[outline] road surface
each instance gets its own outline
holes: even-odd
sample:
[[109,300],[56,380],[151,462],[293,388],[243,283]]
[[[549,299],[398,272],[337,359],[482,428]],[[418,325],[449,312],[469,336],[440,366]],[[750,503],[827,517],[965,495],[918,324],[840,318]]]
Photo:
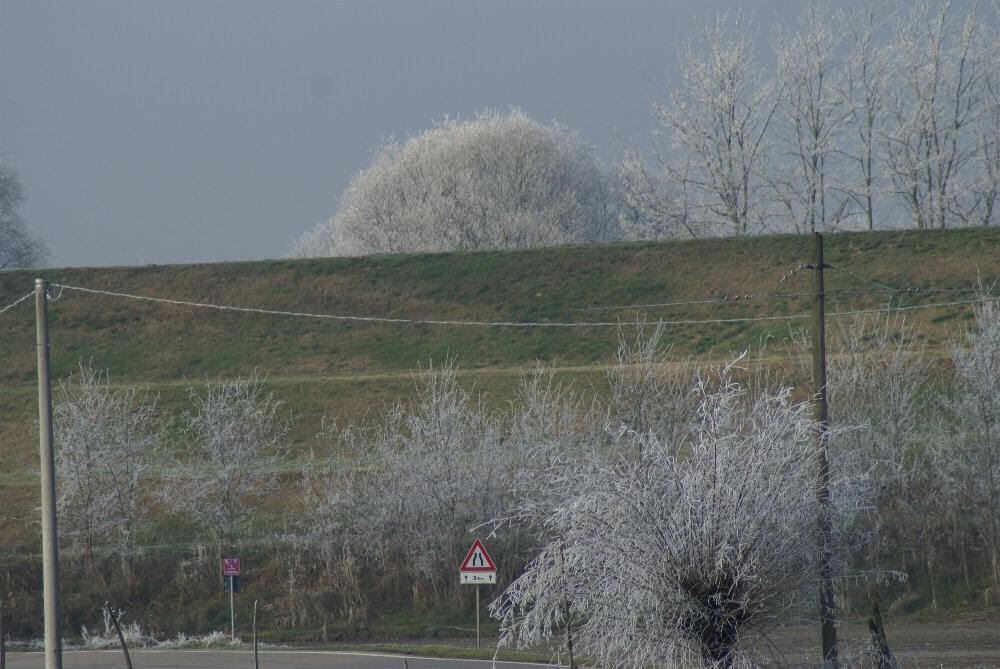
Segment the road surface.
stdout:
[[[269,650],[260,652],[260,669],[405,669],[490,669],[492,662],[483,660],[425,658],[388,654],[339,651],[292,651]],[[253,669],[253,651],[169,650],[136,650],[130,651],[135,669]],[[66,669],[113,669],[125,666],[121,650],[103,651],[64,651],[62,666]],[[7,669],[41,669],[44,665],[44,654],[40,652],[25,653],[18,652],[7,654]],[[539,668],[547,665],[512,662],[496,662],[496,669],[522,669]]]
[[[1000,669],[1000,621],[981,620],[943,623],[890,623],[885,627],[889,643],[903,666],[957,669]],[[406,657],[389,653],[309,650],[289,650],[260,651],[261,669],[274,669],[411,669],[491,669],[490,661]],[[132,650],[135,669],[253,669],[252,651],[166,650]],[[797,669],[815,667],[819,651],[818,627],[811,625],[780,628],[773,631],[761,651],[763,656],[780,658],[779,665]],[[68,651],[64,653],[64,669],[119,669],[125,666],[120,650],[106,651]],[[868,631],[865,625],[839,625],[838,632],[842,658],[856,660],[867,648]],[[43,669],[43,653],[8,653],[8,669]],[[512,662],[497,662],[497,669],[540,669],[546,665]]]

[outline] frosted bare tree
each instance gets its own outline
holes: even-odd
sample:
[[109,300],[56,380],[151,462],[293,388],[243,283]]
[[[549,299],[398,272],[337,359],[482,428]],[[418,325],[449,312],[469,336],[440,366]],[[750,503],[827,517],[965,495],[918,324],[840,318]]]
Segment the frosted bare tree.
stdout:
[[863,6],[851,8],[839,17],[846,25],[846,48],[844,76],[839,79],[840,94],[850,113],[846,123],[846,135],[840,147],[846,166],[842,178],[844,191],[862,214],[864,230],[874,230],[876,205],[881,192],[881,145],[880,133],[884,126],[887,79],[887,56],[878,38],[886,25],[887,3],[880,0],[868,0]]
[[60,534],[69,546],[77,547],[82,551],[86,564],[92,564],[95,542],[105,537],[111,526],[111,516],[103,510],[106,492],[100,475],[108,439],[107,426],[114,417],[114,408],[106,380],[90,367],[81,365],[77,374],[60,382],[53,407],[53,414],[57,480],[59,484],[57,501],[60,523]]
[[606,432],[607,412],[595,401],[586,399],[569,386],[557,382],[552,371],[538,366],[531,375],[522,378],[517,399],[512,405],[508,442],[520,465],[511,472],[513,493],[510,501],[520,500],[520,504],[512,515],[490,519],[495,530],[507,525],[545,534],[544,522],[552,508],[566,501],[560,496],[568,491],[563,487],[550,485],[549,477],[560,462],[568,458],[599,457],[609,443]]
[[678,85],[667,103],[655,103],[653,111],[664,144],[659,150],[671,152],[657,160],[655,175],[632,156],[622,167],[628,196],[654,220],[666,218],[673,229],[699,235],[743,235],[759,232],[767,226],[771,214],[766,180],[769,145],[767,134],[778,102],[773,82],[767,78],[753,51],[753,34],[749,22],[739,13],[731,20],[723,15],[705,29],[697,46],[689,44],[682,50]]
[[295,242],[291,255],[300,257],[422,251],[509,248],[600,241],[617,238],[615,191],[592,149],[581,143],[576,134],[557,124],[542,125],[515,108],[505,113],[486,109],[470,120],[447,119],[401,143],[391,141],[378,148],[371,165],[354,176],[335,216]]
[[212,534],[221,557],[223,550],[233,551],[239,533],[246,530],[257,501],[270,492],[276,482],[283,443],[290,428],[290,422],[281,415],[282,402],[266,389],[264,379],[256,375],[246,378],[240,377],[215,383],[206,382],[201,389],[188,388],[190,407],[180,418],[184,437],[183,460],[175,465],[176,476],[164,493],[164,501],[174,510],[186,515]]
[[23,188],[20,178],[12,164],[6,158],[0,157],[0,269],[36,266],[44,260],[48,253],[44,244],[29,232],[19,214],[19,209],[24,197]]
[[478,399],[460,386],[454,361],[449,359],[439,366],[430,366],[418,376],[412,400],[389,407],[380,421],[369,429],[347,436],[341,443],[350,447],[364,472],[347,480],[332,467],[328,478],[316,473],[313,493],[323,517],[316,522],[331,523],[330,532],[366,545],[366,558],[376,569],[388,571],[387,565],[400,565],[391,573],[411,587],[415,604],[428,595],[443,598],[458,595],[457,574],[459,563],[474,536],[470,530],[494,518],[508,505],[509,486],[519,464],[514,450],[501,440],[503,429],[497,417],[486,411]]
[[[513,498],[520,501],[508,515],[494,520],[494,531],[508,526],[513,530],[527,532],[532,543],[550,542],[562,568],[560,583],[553,584],[562,600],[562,617],[559,621],[570,666],[574,666],[574,628],[578,614],[573,609],[574,593],[564,568],[567,537],[554,531],[548,520],[554,511],[571,502],[587,484],[579,480],[580,489],[562,479],[568,461],[604,461],[613,450],[611,432],[650,428],[663,437],[686,431],[694,418],[697,399],[679,379],[690,377],[667,366],[659,327],[649,337],[638,326],[633,338],[620,333],[618,354],[606,373],[611,396],[607,407],[593,400],[588,401],[571,388],[556,382],[552,373],[540,368],[522,380],[519,396],[511,411],[512,417],[509,441],[524,464],[516,469],[513,479]],[[637,459],[644,457],[643,444],[634,444],[636,450],[626,456]]]
[[860,461],[874,466],[865,465],[865,470],[887,485],[903,477],[916,440],[927,431],[922,425],[926,412],[921,399],[929,380],[929,368],[917,336],[904,321],[885,315],[871,317],[860,316],[846,323],[837,322],[835,355],[830,357],[828,376],[828,396],[833,424],[855,425],[855,429],[837,434],[833,446],[835,451],[859,452],[864,454]]
[[976,130],[987,110],[987,88],[996,66],[996,34],[976,4],[963,17],[948,1],[936,2],[921,0],[900,11],[889,51],[893,55],[890,74],[893,85],[887,89],[887,113],[883,133],[887,169],[895,197],[904,206],[915,228],[942,228],[981,222],[985,200],[973,185],[978,183]]
[[[700,399],[697,422],[683,439],[669,443],[647,433],[621,432],[622,457],[568,458],[553,464],[552,484],[567,488],[563,503],[552,509],[545,522],[553,539],[491,607],[501,622],[501,644],[531,647],[552,636],[571,617],[578,622],[575,635],[579,649],[602,665],[639,669],[650,666],[748,666],[752,663],[747,644],[754,631],[766,626],[803,596],[815,565],[815,516],[813,426],[808,405],[792,403],[790,388],[774,392],[748,388],[734,381],[729,368],[714,379],[701,379],[694,389]],[[640,461],[631,456],[637,449],[647,455]],[[629,441],[646,441],[639,449]]]
[[[623,429],[641,434],[650,433],[662,440],[673,443],[690,429],[691,422],[695,420],[698,398],[691,390],[693,368],[682,362],[668,360],[668,351],[663,342],[662,326],[654,327],[651,333],[647,328],[636,326],[630,337],[626,330],[620,330],[617,353],[607,371],[609,419],[614,430]],[[634,445],[641,445],[640,441],[634,441]]]
[[[985,109],[973,131],[975,146],[973,167],[977,177],[973,179],[970,187],[980,204],[977,223],[984,225],[995,224],[1000,217],[1000,203],[997,198],[1000,194],[1000,73],[996,67],[988,71],[983,102]],[[991,39],[993,49],[989,58],[995,63],[1000,61],[1000,35],[995,30]],[[996,22],[1000,23],[1000,3],[995,3],[993,15]]]
[[990,577],[995,595],[1000,595],[1000,299],[984,293],[974,307],[975,327],[966,334],[964,342],[953,350],[952,359],[955,370],[954,387],[942,395],[941,401],[951,420],[946,440],[937,460],[963,493],[962,508],[977,515],[987,551]]
[[619,221],[623,237],[630,240],[650,240],[704,236],[711,233],[695,217],[692,175],[692,160],[686,156],[676,159],[668,159],[661,153],[654,140],[652,161],[637,150],[628,150],[619,166],[619,178],[623,187],[623,197],[628,210],[637,214]]
[[108,543],[111,554],[117,556],[127,581],[131,584],[133,559],[137,553],[136,540],[149,498],[147,470],[159,449],[163,427],[156,411],[155,400],[135,387],[112,391],[108,377],[81,363],[78,373],[60,382],[53,408],[59,488],[58,504],[62,523],[61,534],[82,549],[86,563],[91,565],[96,542]]
[[334,419],[325,423],[319,439],[330,445],[333,455],[324,459],[313,458],[303,467],[301,484],[304,504],[311,512],[295,523],[295,530],[302,543],[308,547],[322,568],[321,579],[315,588],[327,587],[342,598],[341,615],[353,619],[356,614],[363,618],[373,592],[363,584],[363,575],[370,565],[370,558],[380,552],[377,515],[378,503],[367,494],[374,492],[368,481],[369,443],[373,437],[371,430],[362,425],[351,425],[342,429]]
[[775,157],[771,173],[771,182],[785,222],[784,228],[802,232],[838,230],[848,213],[848,199],[838,187],[837,172],[844,129],[853,112],[839,91],[845,74],[842,49],[843,37],[834,27],[835,18],[827,5],[814,1],[803,7],[796,30],[778,30],[774,47],[779,81],[777,97],[778,101],[773,127]]
[[915,544],[911,528],[925,524],[922,517],[929,509],[913,491],[920,488],[928,463],[919,456],[921,444],[927,439],[930,408],[924,399],[928,387],[930,371],[916,333],[904,321],[884,315],[858,317],[846,323],[839,321],[832,341],[836,344],[828,366],[828,396],[832,424],[855,426],[832,436],[830,447],[831,459],[842,467],[855,467],[856,471],[847,473],[852,477],[868,477],[873,503],[872,511],[859,520],[866,526],[858,529],[868,534],[868,568],[876,571],[897,568],[885,562],[894,557],[891,547]]

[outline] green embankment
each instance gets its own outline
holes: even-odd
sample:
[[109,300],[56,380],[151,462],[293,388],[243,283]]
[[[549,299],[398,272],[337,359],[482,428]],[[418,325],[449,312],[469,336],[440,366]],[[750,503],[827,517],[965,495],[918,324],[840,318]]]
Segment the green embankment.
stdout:
[[[810,259],[810,239],[803,236],[764,237],[497,252],[398,255],[351,259],[297,260],[124,268],[51,269],[0,273],[0,308],[31,290],[35,274],[69,285],[182,300],[298,312],[399,318],[534,322],[623,322],[630,330],[637,320],[689,320],[808,314],[809,271],[800,271],[779,284],[781,277]],[[110,372],[113,383],[148,385],[168,413],[180,410],[188,384],[235,374],[263,373],[296,417],[292,454],[310,450],[324,418],[358,419],[411,389],[414,371],[429,361],[455,355],[467,381],[497,404],[513,396],[520,374],[540,360],[583,383],[598,385],[602,364],[614,353],[616,327],[472,327],[354,322],[230,312],[130,300],[55,288],[50,310],[52,372],[57,379],[71,373],[82,359]],[[829,311],[876,308],[881,305],[924,305],[968,299],[968,293],[842,293],[881,290],[861,277],[891,286],[943,289],[965,288],[1000,277],[1000,229],[970,229],[951,231],[837,234],[826,236],[826,260],[838,269],[828,271]],[[0,497],[0,552],[33,546],[37,539],[33,501],[36,494],[34,315],[31,300],[0,316]],[[665,326],[665,335],[678,359],[694,356],[718,358],[808,325],[808,319]],[[972,315],[968,304],[910,311],[907,319],[919,327],[929,352],[941,354]],[[598,306],[671,302],[750,295],[755,297],[716,303],[607,311],[590,309]]]

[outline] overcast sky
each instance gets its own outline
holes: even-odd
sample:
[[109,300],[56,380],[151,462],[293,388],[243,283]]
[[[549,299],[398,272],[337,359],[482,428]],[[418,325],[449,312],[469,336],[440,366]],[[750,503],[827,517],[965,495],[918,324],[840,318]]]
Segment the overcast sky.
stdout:
[[[464,0],[320,2],[288,1],[77,1],[0,0],[0,150],[16,164],[28,193],[22,215],[50,246],[53,266],[123,265],[282,257],[292,239],[333,214],[351,175],[368,163],[372,149],[388,136],[406,137],[445,115],[471,115],[479,108],[519,106],[538,120],[557,120],[574,129],[609,162],[620,157],[623,142],[648,142],[650,102],[667,89],[680,45],[718,12],[739,5],[725,0],[635,2]],[[796,0],[759,0],[741,5],[753,11],[764,41],[772,22],[797,12]]]

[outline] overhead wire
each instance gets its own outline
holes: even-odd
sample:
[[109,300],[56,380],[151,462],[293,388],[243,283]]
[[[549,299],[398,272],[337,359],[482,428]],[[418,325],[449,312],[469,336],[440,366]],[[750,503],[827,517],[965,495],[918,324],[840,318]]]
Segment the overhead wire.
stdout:
[[914,287],[899,289],[867,290],[857,291],[827,291],[824,293],[828,296],[844,295],[855,296],[879,294],[897,294],[901,293],[908,294],[939,294],[948,293],[952,294],[969,293],[977,293],[992,294],[988,290],[980,288],[967,288],[939,289]]
[[[510,327],[514,328],[559,327],[565,328],[582,327],[618,327],[631,324],[620,320],[591,322],[575,321],[503,321],[428,319],[393,317],[365,316],[293,311],[217,304],[170,298],[163,298],[62,284],[51,284],[68,290],[106,296],[182,306],[265,315],[298,317],[331,320],[399,324],[487,327]],[[766,316],[708,319],[692,319],[643,321],[641,325],[667,325],[702,324],[751,321],[756,320],[780,320],[797,319],[806,315],[793,314],[785,316]]]
[[[171,298],[164,298],[62,284],[52,284],[67,290],[118,298],[212,310],[254,314],[369,323],[483,327],[541,328],[623,327],[634,324],[620,320],[590,322],[574,321],[500,321],[431,319],[367,316],[307,312],[226,305]],[[684,319],[637,321],[635,325],[649,326],[690,325],[809,319],[812,314],[775,315],[704,319]],[[955,306],[976,303],[978,299],[931,304],[902,306],[887,306],[871,309],[826,312],[830,317]]]
[[860,281],[877,287],[883,290],[896,293],[905,291],[874,280],[870,279],[850,270],[847,270],[831,264],[827,264],[825,267],[848,275]]
[[[722,297],[705,299],[595,306],[572,309],[569,311],[578,312],[622,311],[716,304],[748,304],[753,301],[804,298],[814,298],[815,293],[797,293],[739,294],[726,295]],[[881,294],[954,294],[988,292],[980,288],[967,288],[939,289],[915,287],[909,287],[900,289],[892,288],[873,290],[856,290],[824,291],[827,297],[876,295]]]
[[36,291],[31,291],[23,296],[12,303],[0,309],[0,315],[14,308],[20,304],[34,295]]
[[698,305],[732,302],[742,299],[750,299],[751,295],[741,296],[737,295],[735,296],[727,296],[720,298],[713,298],[689,300],[665,302],[656,303],[600,306],[584,307],[570,310],[576,312],[607,311],[634,309]]

